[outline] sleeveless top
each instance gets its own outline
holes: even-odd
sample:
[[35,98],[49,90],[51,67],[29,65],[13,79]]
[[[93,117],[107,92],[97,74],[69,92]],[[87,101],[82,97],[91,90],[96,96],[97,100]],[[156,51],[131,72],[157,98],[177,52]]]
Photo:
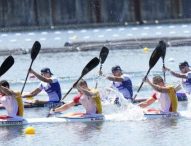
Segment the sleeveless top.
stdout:
[[91,97],[87,96],[83,94],[79,94],[77,95],[73,98],[73,102],[77,103],[75,104],[81,103],[84,107],[86,109],[86,113],[89,114],[100,114],[102,113],[102,109],[101,98],[100,98],[98,90],[94,89],[90,89],[95,95]]
[[41,90],[46,90],[44,91],[48,94],[49,98],[49,101],[52,102],[58,102],[60,101],[62,96],[61,94],[61,90],[60,85],[58,81],[58,79],[57,79],[52,76],[51,79],[52,79],[52,83],[41,82],[39,86],[40,91]]
[[121,92],[126,99],[132,99],[133,94],[132,83],[128,75],[123,74],[121,77],[123,78],[123,81],[121,82],[113,82],[112,87],[117,88],[119,92]]
[[167,93],[163,93],[155,92],[152,97],[155,99],[158,99],[159,103],[160,101],[161,108],[160,110],[165,113],[172,112],[177,112],[178,104],[178,102],[175,89],[171,86],[168,86],[169,89],[168,89]]
[[0,95],[0,102],[5,108],[7,112],[7,115],[10,117],[16,117],[17,115],[18,109],[18,105],[15,97],[11,96],[4,95]]
[[191,71],[187,73],[186,72],[187,79],[183,79],[182,82],[183,86],[186,91],[186,92],[191,93]]

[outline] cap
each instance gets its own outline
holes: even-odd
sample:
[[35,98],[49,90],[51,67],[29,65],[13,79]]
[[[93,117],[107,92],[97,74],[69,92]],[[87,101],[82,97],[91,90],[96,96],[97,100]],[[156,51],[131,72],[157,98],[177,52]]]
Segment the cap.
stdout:
[[112,69],[112,73],[118,70],[122,71],[121,67],[118,65],[117,64],[116,66],[112,67],[111,71]]
[[41,69],[41,72],[44,73],[51,73],[49,74],[53,75],[49,68],[45,68]]
[[187,66],[188,68],[189,66],[189,65],[187,61],[183,61],[185,62],[181,62],[179,65],[179,67],[180,69]]

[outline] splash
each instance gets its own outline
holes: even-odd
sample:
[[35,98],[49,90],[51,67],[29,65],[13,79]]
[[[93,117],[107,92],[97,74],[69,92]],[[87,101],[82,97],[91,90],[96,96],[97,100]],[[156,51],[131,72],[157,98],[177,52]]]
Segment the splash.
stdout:
[[106,120],[111,121],[134,121],[141,120],[145,119],[144,116],[142,109],[137,106],[130,103],[125,107],[123,106],[124,107],[119,107],[117,112],[116,110],[114,111],[113,112],[113,113],[105,115]]
[[[130,100],[125,99],[123,95],[119,92],[116,90],[112,88],[105,88],[101,90],[100,91],[100,95],[102,99],[103,109],[105,117],[107,121],[119,121],[142,120],[144,119],[144,115],[142,109],[136,105],[133,105]],[[116,104],[116,99],[118,99],[118,101]]]

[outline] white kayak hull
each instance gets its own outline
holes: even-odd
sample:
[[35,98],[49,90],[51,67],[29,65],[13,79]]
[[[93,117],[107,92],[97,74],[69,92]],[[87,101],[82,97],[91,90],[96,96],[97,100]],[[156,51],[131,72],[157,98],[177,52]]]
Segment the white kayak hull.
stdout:
[[90,115],[82,117],[68,117],[67,115],[67,117],[63,115],[63,116],[54,117],[44,118],[30,118],[24,119],[24,118],[19,120],[17,119],[12,118],[8,119],[4,120],[6,119],[0,119],[0,126],[12,126],[32,124],[43,123],[57,123],[61,122],[59,123],[72,122],[97,122],[104,121],[105,119],[105,117],[101,114],[96,114],[94,115]]
[[180,114],[178,113],[168,113],[164,114],[166,113],[157,114],[147,113],[148,114],[144,114],[144,116],[146,119],[150,119],[163,118],[176,118],[180,117]]

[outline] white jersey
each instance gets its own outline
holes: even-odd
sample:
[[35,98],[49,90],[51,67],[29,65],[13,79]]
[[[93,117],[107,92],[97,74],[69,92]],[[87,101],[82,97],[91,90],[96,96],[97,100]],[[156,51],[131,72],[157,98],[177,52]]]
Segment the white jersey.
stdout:
[[8,116],[13,117],[17,116],[18,109],[18,105],[16,100],[17,99],[12,96],[1,96],[0,98],[0,102],[5,108],[8,114]]
[[85,95],[82,95],[80,98],[79,102],[83,105],[86,110],[86,114],[96,114],[97,109],[96,106],[96,105],[92,98]]
[[187,79],[183,79],[182,82],[183,86],[186,91],[186,92],[191,93],[191,71],[185,74],[187,77]]
[[160,107],[161,112],[168,113],[171,105],[170,97],[169,97],[168,93],[157,93],[158,97],[157,95],[157,100],[160,102],[161,108]]

